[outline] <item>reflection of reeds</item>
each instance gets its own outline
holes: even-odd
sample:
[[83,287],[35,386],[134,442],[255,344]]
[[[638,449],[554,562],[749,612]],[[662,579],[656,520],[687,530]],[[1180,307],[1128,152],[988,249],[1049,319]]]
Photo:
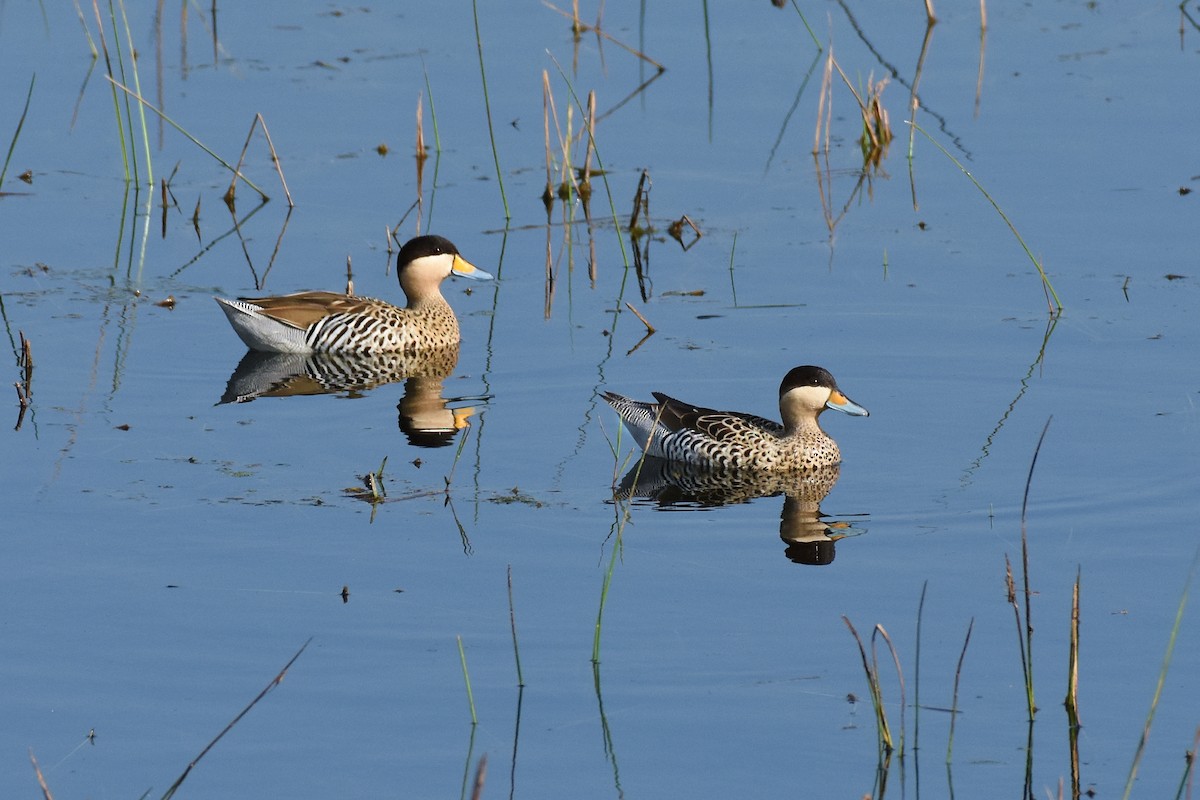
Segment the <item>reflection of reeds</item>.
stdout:
[[987,19],[986,0],[980,0],[980,40],[977,79],[974,112],[975,117],[978,117],[981,103],[982,86],[984,73],[985,53],[987,29]]

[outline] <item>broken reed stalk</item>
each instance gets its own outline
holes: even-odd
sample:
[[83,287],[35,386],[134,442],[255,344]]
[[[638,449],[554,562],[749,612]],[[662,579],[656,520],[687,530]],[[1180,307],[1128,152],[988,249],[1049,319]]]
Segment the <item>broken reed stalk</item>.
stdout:
[[1077,567],[1077,575],[1073,586],[1069,644],[1068,675],[1067,693],[1064,702],[1070,727],[1077,730],[1080,726],[1078,711],[1078,670],[1079,642],[1080,607],[1080,594],[1081,572]]
[[[117,81],[111,76],[106,76],[113,86],[131,96],[174,128],[190,141],[239,178],[248,186],[259,194],[265,201],[271,199],[259,187],[237,169],[219,156],[171,118],[151,103],[129,88]],[[282,174],[279,164],[278,158],[274,158],[277,169],[282,179]]]
[[876,722],[877,742],[879,749],[878,755],[880,762],[893,751],[892,739],[883,704],[881,687],[877,671],[872,666],[863,643],[857,631],[847,616],[842,615],[842,619],[850,631],[859,649],[863,667],[867,680]]
[[510,618],[510,623],[513,639],[514,653],[518,682],[518,687],[524,687],[525,685],[523,678],[520,658],[513,597],[512,568],[510,563],[507,569],[507,588]]
[[973,629],[974,618],[972,617],[969,623],[968,628],[956,667],[953,686],[946,760],[946,765],[950,765],[952,761],[952,751],[956,719],[958,711],[957,702],[963,664]]
[[648,334],[652,334],[656,332],[656,328],[630,303],[626,300],[625,306],[645,325]]
[[490,101],[487,83],[482,41],[481,37],[477,7],[477,0],[472,0],[475,35],[479,60],[485,108],[485,113],[491,146],[506,222],[512,219],[507,201],[503,181],[503,177],[496,145],[492,116],[490,110]]
[[33,91],[36,81],[36,73],[33,73],[31,79],[24,106],[18,121],[16,129],[12,137],[3,166],[0,170],[0,187],[2,187],[15,147],[23,127],[29,108]]
[[[252,123],[235,169],[235,173],[225,197],[225,203],[232,205],[235,198],[236,182],[241,173],[241,168],[244,162],[255,128],[261,126],[270,154],[272,162],[275,166],[290,209],[294,204],[283,175],[280,160],[275,150],[268,130],[261,113],[257,113]],[[264,200],[268,198],[264,195]]]
[[1022,248],[1037,270],[1041,280],[1051,314],[1058,314],[1064,311],[1064,307],[1041,263],[1033,254],[1009,218],[983,186],[948,150],[925,131],[914,121],[909,120],[911,125],[931,142],[975,185],[997,212],[1013,234]]
[[478,722],[468,670],[464,647],[462,641],[462,636],[456,636],[459,654],[465,682],[466,692],[470,711],[472,727],[476,726]]
[[1200,564],[1200,548],[1197,548],[1179,602],[1151,703],[1135,753],[1121,800],[1128,800],[1149,735],[1151,727],[1162,692],[1187,603],[1190,588]]
[[259,702],[273,689],[281,683],[287,672],[311,642],[311,638],[306,641],[262,691],[240,712],[234,717],[218,735],[207,744],[199,754],[195,757],[162,797],[162,800],[170,800],[191,771],[216,744],[225,735]]

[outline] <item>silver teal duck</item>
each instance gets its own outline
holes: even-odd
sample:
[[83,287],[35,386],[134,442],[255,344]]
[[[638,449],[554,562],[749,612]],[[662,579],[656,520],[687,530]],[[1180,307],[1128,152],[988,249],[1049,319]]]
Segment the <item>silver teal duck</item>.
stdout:
[[653,393],[657,402],[638,401],[610,392],[603,395],[643,450],[650,456],[711,468],[781,471],[811,470],[839,464],[841,460],[839,446],[819,426],[818,417],[826,408],[857,416],[867,416],[870,412],[849,399],[838,387],[833,376],[825,368],[808,365],[794,368],[784,377],[779,390],[779,403],[783,424],[747,413],[722,411],[692,405],[657,392]]
[[406,352],[457,345],[461,335],[455,314],[439,290],[443,280],[451,275],[484,280],[493,277],[465,260],[452,242],[442,236],[426,235],[413,238],[403,245],[398,256],[398,279],[408,302],[404,309],[378,299],[330,292],[313,291],[263,298],[216,299],[237,334],[249,348],[257,351],[291,353],[330,353],[362,355],[375,353]]

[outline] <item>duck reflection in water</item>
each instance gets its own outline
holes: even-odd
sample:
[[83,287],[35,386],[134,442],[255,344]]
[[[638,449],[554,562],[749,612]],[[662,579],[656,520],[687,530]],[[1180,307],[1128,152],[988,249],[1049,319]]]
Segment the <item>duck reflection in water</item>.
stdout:
[[653,501],[661,509],[701,509],[746,503],[757,498],[784,495],[784,500],[779,529],[780,538],[785,544],[785,556],[796,564],[825,565],[835,560],[835,542],[843,538],[864,533],[844,522],[828,520],[821,513],[819,505],[838,480],[841,466],[835,465],[793,472],[760,472],[706,468],[649,456],[626,472],[614,493],[617,500],[640,498]]
[[451,444],[459,431],[467,426],[475,407],[450,405],[481,398],[443,398],[443,382],[457,366],[459,348],[457,344],[448,347],[427,349],[414,353],[393,352],[364,355],[321,353],[300,354],[248,351],[234,370],[219,404],[248,402],[261,397],[287,397],[308,395],[337,394],[350,398],[363,397],[370,389],[404,380],[404,392],[397,406],[399,426],[413,446],[442,447]]

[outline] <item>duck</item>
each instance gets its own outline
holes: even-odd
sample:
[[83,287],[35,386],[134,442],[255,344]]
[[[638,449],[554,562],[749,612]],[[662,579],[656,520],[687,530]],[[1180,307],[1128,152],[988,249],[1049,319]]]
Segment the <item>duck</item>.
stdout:
[[214,298],[225,313],[235,332],[249,348],[255,351],[304,354],[319,353],[363,355],[393,352],[411,352],[458,345],[461,337],[456,315],[439,290],[443,280],[453,275],[476,280],[489,280],[493,276],[469,263],[450,240],[438,235],[421,235],[403,244],[397,258],[399,283],[408,301],[404,309],[378,299],[324,291],[309,291],[264,298]]
[[759,471],[811,471],[841,464],[841,454],[837,443],[822,430],[817,419],[828,408],[854,416],[869,416],[868,410],[854,402],[840,390],[832,374],[820,366],[805,365],[793,368],[784,377],[779,388],[779,402],[782,424],[753,414],[715,410],[690,404],[658,392],[653,393],[656,402],[639,401],[611,392],[603,392],[603,397],[616,412],[626,428],[648,456],[706,468]]

